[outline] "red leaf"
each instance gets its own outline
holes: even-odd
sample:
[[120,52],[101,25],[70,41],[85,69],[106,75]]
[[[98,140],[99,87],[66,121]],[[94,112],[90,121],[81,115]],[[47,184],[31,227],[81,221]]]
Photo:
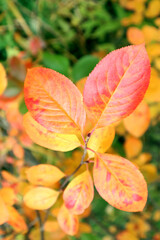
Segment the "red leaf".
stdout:
[[117,208],[124,211],[133,212],[142,211],[146,203],[147,199],[147,185],[142,174],[140,172],[135,165],[134,165],[129,161],[121,157],[108,154],[104,154],[96,153],[96,155],[93,174],[95,186],[97,190],[103,199],[105,199],[108,203]]
[[137,106],[141,102],[148,87],[150,75],[150,68],[149,59],[147,53],[143,44],[139,45],[125,47],[112,52],[105,57],[95,68],[91,73],[88,78],[84,90],[84,101],[88,108],[92,117],[95,128],[103,127],[119,120],[129,115]]
[[63,134],[70,133],[82,132],[85,123],[86,115],[84,107],[82,101],[82,95],[76,87],[68,78],[61,74],[53,70],[45,68],[40,67],[36,67],[29,70],[26,77],[24,88],[24,92],[26,105],[32,116],[36,121],[50,131]]

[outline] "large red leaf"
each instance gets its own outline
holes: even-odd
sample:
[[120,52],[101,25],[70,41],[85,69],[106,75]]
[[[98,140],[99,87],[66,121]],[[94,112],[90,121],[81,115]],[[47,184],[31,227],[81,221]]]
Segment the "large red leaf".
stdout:
[[24,92],[26,105],[32,116],[37,122],[46,128],[50,131],[58,133],[75,133],[83,130],[84,125],[86,116],[81,93],[79,91],[76,87],[68,78],[61,74],[53,70],[41,67],[37,67],[29,70],[25,79]]
[[142,211],[144,207],[147,200],[147,185],[145,181],[143,176],[137,168],[137,167],[127,160],[121,157],[109,154],[104,154],[96,153],[96,155],[93,173],[94,180],[95,186],[101,197],[105,199],[108,203],[117,208],[124,211],[133,212]]
[[87,79],[86,84],[84,90],[84,101],[88,108],[92,117],[94,124],[96,128],[103,127],[119,120],[129,115],[137,106],[143,98],[148,86],[150,77],[150,68],[149,59],[147,53],[143,44],[142,45],[130,46],[119,49],[110,53],[96,66]]

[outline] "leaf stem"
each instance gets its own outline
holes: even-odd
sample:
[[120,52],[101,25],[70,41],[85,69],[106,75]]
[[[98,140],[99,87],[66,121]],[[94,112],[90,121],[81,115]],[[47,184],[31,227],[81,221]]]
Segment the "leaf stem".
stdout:
[[87,153],[87,146],[90,136],[90,134],[88,134],[86,140],[85,141],[84,152],[82,156],[81,161],[80,163],[74,171],[68,176],[67,176],[65,180],[62,184],[59,190],[60,191],[62,191],[68,183],[70,179],[80,168],[85,162],[84,161],[85,157]]
[[45,240],[44,233],[44,225],[41,218],[40,213],[37,209],[36,211],[37,217],[39,222],[40,230],[40,238],[41,240]]

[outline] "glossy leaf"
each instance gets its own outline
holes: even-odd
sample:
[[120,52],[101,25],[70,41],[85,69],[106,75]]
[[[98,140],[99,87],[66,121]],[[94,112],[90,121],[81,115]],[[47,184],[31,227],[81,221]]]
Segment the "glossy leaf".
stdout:
[[49,188],[43,187],[36,187],[34,188],[33,188],[25,194],[24,199],[25,204],[30,208],[33,209],[42,210],[50,208],[56,201],[59,194],[60,193],[56,191]]
[[150,111],[148,106],[143,100],[141,103],[131,115],[124,119],[124,125],[128,132],[134,136],[136,137],[140,137],[145,133],[149,126],[150,122]]
[[72,134],[66,134],[54,133],[48,130],[33,119],[30,113],[29,112],[25,114],[23,120],[23,124],[27,133],[33,141],[34,142],[44,147],[57,151],[68,151],[72,150],[81,145],[79,138],[76,135]]
[[[87,147],[91,149],[100,153],[103,153],[107,151],[107,150],[111,145],[114,139],[115,135],[115,130],[113,126],[107,126],[103,128],[99,128],[95,130],[91,136],[87,145]],[[90,158],[94,157],[95,154],[91,151],[88,150],[88,154]]]
[[50,131],[58,133],[70,133],[77,133],[83,130],[84,125],[86,116],[81,93],[79,91],[76,87],[68,78],[61,74],[50,69],[39,67],[29,69],[25,81],[24,89],[25,101],[26,105],[32,116],[39,124],[46,128]]
[[58,214],[58,222],[63,231],[67,234],[72,236],[76,234],[78,232],[79,224],[78,218],[77,216],[72,214],[65,206],[66,205],[63,205],[60,210]]
[[26,173],[27,174],[27,178],[29,182],[35,185],[40,185],[48,187],[54,186],[52,185],[57,182],[66,175],[56,167],[52,165],[48,164],[38,164],[40,165],[33,166],[28,169]]
[[103,154],[97,153],[95,160],[93,175],[94,179],[95,186],[97,190],[103,199],[113,206],[121,210],[131,212],[135,212],[142,211],[146,203],[147,197],[147,185],[145,181],[143,176],[137,168],[137,167],[127,160],[121,157],[108,154]]
[[7,208],[2,198],[1,197],[0,195],[0,210],[1,208],[0,213],[0,225],[3,224],[8,221],[9,215]]
[[79,175],[70,182],[64,192],[63,197],[65,205],[72,213],[77,215],[83,213],[86,208],[88,208],[92,201],[94,196],[94,191],[92,179],[90,174],[89,171],[86,171]]
[[127,116],[134,111],[134,110],[143,98],[146,91],[149,83],[150,73],[150,66],[148,57],[147,53],[143,44],[142,45],[130,46],[119,49],[110,53],[103,59],[100,62],[91,73],[87,79],[86,84],[84,90],[84,101],[88,108],[92,116],[92,120],[95,124],[95,128],[100,128],[115,122]]
[[3,93],[6,88],[7,84],[7,79],[5,70],[2,64],[0,62],[0,95]]

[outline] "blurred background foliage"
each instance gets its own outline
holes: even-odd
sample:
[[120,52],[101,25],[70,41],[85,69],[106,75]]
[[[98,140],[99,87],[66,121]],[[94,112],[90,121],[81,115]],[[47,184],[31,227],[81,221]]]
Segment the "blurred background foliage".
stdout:
[[[155,0],[38,0],[0,0],[0,61],[7,71],[8,85],[4,95],[11,100],[7,102],[0,98],[0,150],[0,162],[2,182],[1,186],[12,186],[16,182],[5,173],[8,172],[21,181],[23,177],[23,168],[40,163],[48,163],[57,165],[68,174],[79,164],[81,154],[79,150],[67,153],[54,152],[31,143],[25,134],[22,124],[22,116],[27,110],[23,98],[23,84],[27,69],[36,66],[44,66],[55,70],[67,76],[75,83],[88,75],[101,58],[111,51],[130,44],[139,44],[145,42],[151,63],[152,70],[150,87],[144,100],[145,107],[140,107],[133,117],[133,124],[122,122],[116,127],[116,136],[110,152],[115,152],[127,158],[137,165],[144,175],[148,183],[149,198],[145,210],[141,213],[130,213],[119,211],[109,205],[95,193],[95,197],[90,210],[83,220],[79,235],[71,237],[60,234],[52,239],[111,240],[160,240],[160,158],[160,0]],[[34,225],[30,227],[25,236],[21,230],[17,230],[13,224],[2,226],[0,239],[39,239],[35,232]],[[24,219],[28,222],[30,218],[18,203],[16,207],[24,215]],[[20,196],[23,195],[19,189],[18,197],[21,204]]]

